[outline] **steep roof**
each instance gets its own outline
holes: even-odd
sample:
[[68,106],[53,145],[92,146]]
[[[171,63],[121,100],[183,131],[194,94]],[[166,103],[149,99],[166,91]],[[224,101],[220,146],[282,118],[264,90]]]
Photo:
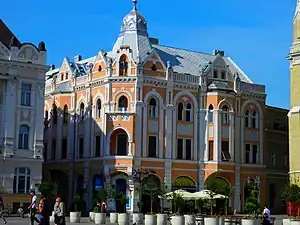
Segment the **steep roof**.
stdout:
[[15,37],[18,44],[22,44],[21,43],[15,36],[12,32],[6,25],[3,21],[3,20],[0,19],[0,42],[1,42],[8,48],[10,48],[10,42],[13,36],[14,37]]

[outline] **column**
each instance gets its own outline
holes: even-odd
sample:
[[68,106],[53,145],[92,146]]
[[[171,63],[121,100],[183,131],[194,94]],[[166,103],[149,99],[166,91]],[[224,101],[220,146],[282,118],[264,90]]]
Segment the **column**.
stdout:
[[84,169],[83,173],[84,179],[84,186],[83,186],[85,191],[84,192],[83,197],[86,201],[86,203],[87,209],[91,208],[91,197],[90,195],[91,193],[88,189],[90,185],[89,186],[90,182],[90,178],[89,163],[87,160],[85,163],[84,161],[84,166],[83,170]]
[[[172,191],[172,163],[170,159],[166,159],[165,164],[165,176],[164,180],[165,184],[167,187],[166,191],[168,192]],[[171,201],[164,201],[164,207],[168,208],[172,206]]]
[[86,91],[87,106],[85,110],[86,110],[85,114],[84,127],[84,150],[83,157],[86,158],[88,158],[93,155],[91,155],[91,117],[92,104],[91,99],[91,88],[88,88]]
[[[70,160],[73,159],[73,153],[75,149],[73,148],[75,148],[74,141],[74,137],[75,139],[74,133],[76,130],[75,125],[76,127],[76,122],[74,116],[72,116],[74,115],[70,116],[70,119],[68,123],[68,133],[67,138],[68,136],[67,140],[68,154],[67,158]],[[51,130],[50,128],[49,130]],[[48,145],[49,147],[49,144]]]
[[56,155],[55,153],[56,159],[61,159],[62,149],[62,134],[63,120],[62,118],[63,116],[61,112],[58,112],[58,116],[56,128]]
[[70,168],[68,172],[69,172],[68,175],[68,201],[69,205],[68,205],[69,207],[72,202],[73,198],[73,195],[75,190],[74,186],[75,188],[75,178],[72,166],[72,164],[70,164]]
[[128,156],[132,156],[132,140],[129,140],[128,145]]
[[7,83],[7,87],[5,97],[6,95],[5,104],[7,106],[12,106],[10,107],[6,107],[5,116],[5,149],[4,156],[9,156],[14,155],[14,150],[16,146],[14,146],[18,143],[15,143],[15,127],[16,129],[15,116],[16,108],[19,103],[15,100],[17,99],[17,95],[16,93],[20,94],[18,81],[13,80],[9,80]]
[[159,107],[160,107],[160,111],[159,116],[160,114],[159,123],[159,130],[158,147],[158,152],[159,150],[158,154],[159,158],[164,158],[163,152],[164,144],[164,109],[163,102],[160,102]]
[[240,164],[237,164],[235,170],[235,179],[234,196],[234,208],[237,212],[241,212],[241,181],[241,168]]
[[135,129],[135,154],[133,154],[137,157],[141,157],[142,155],[143,144],[142,139],[143,132],[140,132],[144,130],[143,127],[143,111],[142,106],[143,108],[143,102],[139,101],[137,102],[136,103],[136,113],[135,120],[136,124]]
[[264,147],[264,137],[263,139],[264,131],[263,116],[264,115],[259,115],[259,119],[260,135],[260,146],[258,147],[259,159],[259,164],[263,164],[263,160],[264,150],[263,145]]
[[230,117],[230,121],[229,134],[229,151],[232,161],[234,161],[234,157],[235,151],[234,152],[235,147],[234,138],[234,130],[235,124],[234,111],[230,111],[229,113]]
[[202,108],[199,112],[199,119],[200,121],[198,126],[199,132],[198,141],[199,139],[199,148],[197,152],[198,154],[198,170],[199,168],[198,175],[198,190],[202,190],[204,189],[205,177],[204,166],[204,162],[208,161],[208,138],[209,134],[208,125],[207,110]]
[[214,161],[220,161],[221,159],[221,151],[220,147],[221,143],[221,114],[220,110],[216,110],[214,116],[215,116],[214,131]]
[[[147,136],[147,132],[143,132],[142,147],[142,157],[147,157],[147,141],[148,137]],[[144,130],[148,130],[147,115],[147,110],[146,105],[141,106],[143,107],[142,111],[143,115],[142,124],[143,122],[142,128],[143,126]]]

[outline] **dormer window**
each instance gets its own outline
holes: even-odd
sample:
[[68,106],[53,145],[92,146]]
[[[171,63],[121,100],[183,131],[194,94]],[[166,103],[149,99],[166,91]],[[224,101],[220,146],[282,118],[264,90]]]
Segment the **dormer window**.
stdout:
[[218,78],[218,71],[217,70],[213,70],[213,78]]
[[119,65],[119,76],[127,76],[128,70],[128,61],[126,55],[122,55],[120,58]]
[[157,71],[157,68],[155,64],[153,64],[151,68],[152,70],[153,71]]
[[226,78],[226,73],[227,72],[223,71],[221,73],[221,79],[225,80]]

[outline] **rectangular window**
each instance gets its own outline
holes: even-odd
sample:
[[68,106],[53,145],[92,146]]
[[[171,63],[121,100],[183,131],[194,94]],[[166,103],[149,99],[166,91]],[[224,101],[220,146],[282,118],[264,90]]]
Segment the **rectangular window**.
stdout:
[[223,71],[221,73],[221,77],[224,81],[226,78],[226,73],[227,72]]
[[31,104],[31,93],[32,85],[30,84],[22,84],[21,89],[21,105],[24,106],[30,106]]
[[56,140],[54,140],[56,139],[52,140],[52,148],[51,155],[51,159],[54,160],[56,159]]
[[218,78],[218,71],[217,70],[213,70],[213,78]]
[[276,164],[276,157],[275,153],[272,153],[271,156],[271,165],[274,167]]
[[61,159],[67,159],[67,151],[68,153],[67,144],[67,139],[63,138],[65,139],[62,139],[62,144],[61,155]]
[[209,141],[209,147],[208,145],[209,149],[209,154],[208,159],[209,161],[213,161],[214,153],[214,141]]
[[227,161],[227,162],[231,160],[231,157],[229,151],[229,141],[222,141],[221,144],[221,157],[222,161]]
[[252,148],[252,156],[253,164],[259,164],[258,161],[259,163],[258,156],[258,150],[257,145],[253,145]]
[[79,158],[83,158],[84,150],[84,139],[85,138],[81,137],[79,139]]
[[208,121],[209,123],[213,123],[213,112],[214,111],[210,110],[208,112]]
[[47,161],[47,157],[48,153],[47,154],[48,150],[47,147],[48,149],[48,144],[46,143],[44,143],[44,145],[43,158],[45,163]]
[[192,160],[192,141],[193,140],[189,139],[184,140],[186,141],[186,147],[185,145],[186,151],[186,159],[188,160]]
[[183,139],[178,139],[177,142],[177,159],[183,159]]
[[249,164],[250,162],[250,144],[246,144],[245,149],[245,163]]
[[157,157],[157,137],[155,136],[149,136],[148,141],[148,157],[153,157],[153,158]]
[[95,152],[95,157],[100,157],[101,149],[101,136],[96,136]]

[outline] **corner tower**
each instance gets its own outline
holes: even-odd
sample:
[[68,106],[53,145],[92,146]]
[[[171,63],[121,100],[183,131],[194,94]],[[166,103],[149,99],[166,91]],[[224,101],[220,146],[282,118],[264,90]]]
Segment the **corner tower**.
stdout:
[[288,114],[289,120],[289,138],[290,174],[291,181],[293,181],[295,178],[300,181],[300,158],[299,156],[300,152],[299,148],[300,144],[300,0],[297,0],[296,11],[293,20],[293,42],[288,58],[290,62],[290,110]]

